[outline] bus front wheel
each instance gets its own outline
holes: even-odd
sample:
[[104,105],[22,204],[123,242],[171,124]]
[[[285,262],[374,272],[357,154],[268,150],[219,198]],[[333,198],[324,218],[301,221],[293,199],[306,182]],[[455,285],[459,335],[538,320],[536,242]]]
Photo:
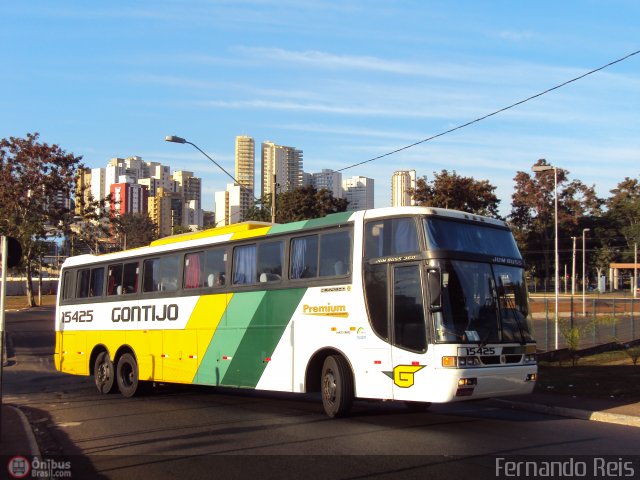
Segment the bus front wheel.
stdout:
[[328,356],[325,360],[323,365],[321,381],[321,388],[323,405],[325,412],[329,417],[334,418],[346,416],[350,411],[353,401],[354,391],[353,380],[350,367],[344,357],[340,356]]
[[116,374],[118,388],[123,396],[128,398],[134,396],[137,392],[139,383],[138,376],[138,367],[135,359],[130,353],[125,353],[120,358],[117,365],[117,376]]
[[96,358],[94,365],[94,381],[97,388],[100,393],[105,394],[111,393],[115,391],[116,382],[115,381],[115,368],[109,356],[108,352],[101,352]]

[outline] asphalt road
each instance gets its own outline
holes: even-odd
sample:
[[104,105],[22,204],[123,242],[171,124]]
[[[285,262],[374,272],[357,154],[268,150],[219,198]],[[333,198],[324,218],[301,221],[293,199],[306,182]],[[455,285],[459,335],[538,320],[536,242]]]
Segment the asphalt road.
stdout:
[[[19,406],[28,416],[45,457],[70,459],[74,478],[301,478],[446,478],[463,473],[479,478],[496,478],[496,463],[501,458],[545,460],[551,455],[566,455],[562,459],[583,459],[591,465],[593,458],[608,455],[615,462],[638,453],[638,428],[562,418],[504,409],[492,400],[432,406],[427,413],[412,413],[396,403],[357,401],[350,418],[334,420],[325,417],[318,396],[258,392],[186,386],[162,385],[146,396],[126,399],[117,394],[103,396],[96,391],[91,378],[60,374],[53,369],[53,309],[43,308],[25,312],[7,314],[7,327],[14,362],[4,370],[4,402]],[[640,474],[640,462],[636,459],[636,474]]]

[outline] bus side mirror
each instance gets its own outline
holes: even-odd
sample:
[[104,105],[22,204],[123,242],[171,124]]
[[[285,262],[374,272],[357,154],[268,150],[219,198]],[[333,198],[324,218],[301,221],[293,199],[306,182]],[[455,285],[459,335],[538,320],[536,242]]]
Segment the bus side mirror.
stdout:
[[441,311],[442,307],[442,293],[441,274],[439,269],[432,268],[427,270],[427,277],[429,300],[429,308],[431,312]]

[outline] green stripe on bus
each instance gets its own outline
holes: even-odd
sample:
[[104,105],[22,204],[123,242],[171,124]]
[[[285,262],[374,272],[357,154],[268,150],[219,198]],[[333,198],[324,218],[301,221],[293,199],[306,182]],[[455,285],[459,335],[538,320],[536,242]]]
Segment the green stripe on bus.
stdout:
[[340,212],[325,216],[325,217],[308,220],[306,224],[304,225],[304,229],[309,229],[314,228],[325,227],[333,225],[346,224],[352,216],[354,212]]
[[283,224],[276,224],[271,227],[268,233],[270,235],[281,233],[287,233],[292,231],[301,230],[305,228],[305,226],[308,222],[308,220],[299,221]]
[[223,385],[222,381],[233,359],[247,329],[259,308],[266,292],[247,292],[234,294],[213,336],[197,372],[194,380],[201,384],[216,385]]
[[[285,330],[289,324],[292,316],[306,291],[306,288],[297,289],[275,290],[267,292],[255,313],[238,348],[230,365],[222,379],[222,384],[230,386],[256,387]],[[242,295],[235,295],[230,305],[237,300],[239,304],[243,304]]]

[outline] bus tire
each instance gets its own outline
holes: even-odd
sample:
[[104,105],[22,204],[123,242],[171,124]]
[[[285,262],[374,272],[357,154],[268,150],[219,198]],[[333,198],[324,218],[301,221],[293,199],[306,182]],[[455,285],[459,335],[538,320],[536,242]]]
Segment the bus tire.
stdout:
[[417,413],[426,411],[430,408],[431,404],[430,402],[409,401],[405,401],[404,404],[405,406],[409,411]]
[[326,414],[331,418],[337,418],[345,416],[350,412],[354,395],[354,389],[353,378],[350,367],[345,358],[339,355],[337,356],[329,356],[325,359],[322,370],[321,383],[321,390],[323,405]]
[[139,384],[138,375],[138,367],[135,358],[130,353],[125,353],[120,358],[117,365],[117,375],[116,375],[118,387],[121,393],[124,397],[129,398],[133,396],[137,393]]
[[116,389],[115,372],[115,368],[109,356],[108,352],[105,351],[98,354],[95,360],[94,367],[94,381],[97,388],[100,393],[105,394],[113,393]]

